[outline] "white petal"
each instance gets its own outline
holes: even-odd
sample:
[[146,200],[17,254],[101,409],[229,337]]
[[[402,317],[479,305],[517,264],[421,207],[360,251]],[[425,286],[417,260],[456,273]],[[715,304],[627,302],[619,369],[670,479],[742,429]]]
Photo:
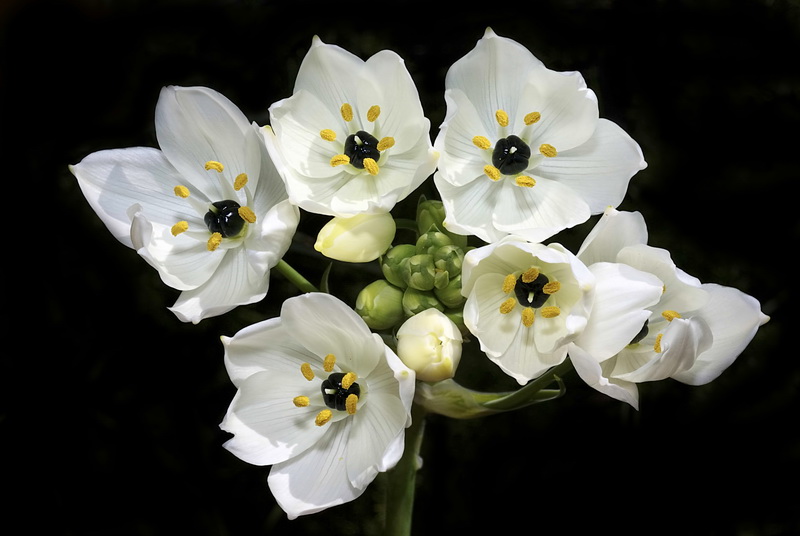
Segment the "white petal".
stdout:
[[569,355],[572,363],[577,373],[586,384],[600,392],[620,401],[626,402],[638,411],[638,388],[635,383],[609,378],[602,365],[589,354],[576,345],[571,345],[569,349]]
[[576,191],[588,205],[593,215],[601,213],[609,206],[617,207],[625,196],[629,182],[633,175],[646,166],[639,146],[618,125],[601,118],[594,133],[587,142],[573,149],[558,153],[555,158],[546,158],[536,169],[536,173],[546,178],[558,181]]
[[651,314],[649,307],[657,303],[662,294],[662,281],[655,276],[623,264],[609,263],[595,263],[588,268],[596,277],[596,283],[593,303],[586,327],[574,342],[598,361],[602,361],[611,357],[623,349],[635,337]]
[[519,324],[519,328],[507,350],[499,357],[488,356],[494,362],[507,374],[517,380],[520,385],[524,385],[528,381],[537,377],[553,366],[560,364],[566,358],[568,345],[564,345],[553,348],[546,353],[539,350],[539,338],[542,334],[535,329],[535,325],[550,320],[538,318],[532,327],[527,328],[522,325],[518,313],[516,317]]
[[505,353],[515,338],[518,330],[522,329],[519,311],[503,314],[499,312],[500,305],[509,297],[502,293],[503,280],[505,276],[500,274],[487,273],[477,279],[464,306],[464,321],[469,330],[479,339],[481,348],[490,358],[499,356]]
[[364,68],[364,61],[353,54],[335,45],[323,43],[316,35],[312,40],[312,45],[301,63],[295,83],[294,92],[307,90],[321,100],[325,107],[331,110],[338,110],[342,104],[348,102],[352,105],[356,104],[349,101],[357,94],[359,81],[358,72]]
[[496,242],[508,234],[495,228],[492,222],[496,201],[502,190],[502,185],[495,183],[486,177],[461,187],[453,186],[443,179],[441,174],[438,172],[434,174],[434,182],[443,202],[446,216],[443,225],[452,232],[464,235],[474,235],[486,242]]
[[584,240],[577,254],[581,261],[588,265],[598,262],[616,262],[619,252],[625,247],[647,243],[648,237],[647,228],[643,216],[638,212],[631,212],[619,211],[612,207],[607,207],[604,213]]
[[693,385],[701,385],[709,382],[716,378],[732,364],[754,337],[758,328],[770,319],[761,312],[759,302],[754,298],[736,289],[713,284],[705,284],[702,288],[709,293],[710,299],[707,305],[697,313],[709,326],[713,334],[713,344],[711,348],[700,354],[693,367],[672,376],[679,381]]
[[180,176],[159,150],[151,148],[129,148],[100,151],[90,154],[79,163],[70,167],[86,199],[115,238],[129,247],[134,248],[130,238],[131,221],[128,212],[132,205],[143,204],[149,220],[171,225],[195,215],[188,204],[174,195],[173,188],[182,182]]
[[495,142],[490,138],[494,137],[493,130],[489,130],[481,120],[474,106],[460,89],[450,89],[445,92],[445,100],[447,108],[447,113],[435,141],[434,146],[440,154],[438,175],[440,179],[454,186],[463,186],[479,178],[487,179],[483,170],[484,166],[491,163],[491,150],[480,150],[471,140],[477,135],[482,135]]

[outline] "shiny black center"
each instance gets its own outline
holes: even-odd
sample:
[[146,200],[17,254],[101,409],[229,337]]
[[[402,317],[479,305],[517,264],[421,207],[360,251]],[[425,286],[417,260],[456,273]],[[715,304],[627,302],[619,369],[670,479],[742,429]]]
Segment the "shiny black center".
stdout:
[[343,373],[331,373],[328,378],[321,383],[321,390],[324,402],[329,408],[344,411],[346,408],[346,400],[349,395],[354,394],[360,397],[360,386],[356,383],[351,384],[349,388],[345,389],[342,385],[342,380],[346,374]]
[[380,157],[380,152],[378,149],[379,140],[370,134],[364,131],[359,131],[355,134],[349,135],[346,139],[344,147],[344,154],[350,158],[350,164],[359,169],[364,169],[363,161],[367,158],[371,158],[377,162]]
[[528,167],[531,154],[531,149],[522,139],[515,135],[511,135],[496,142],[492,157],[492,163],[503,175],[512,175],[523,172]]
[[238,212],[240,206],[236,201],[230,200],[224,200],[222,201],[213,202],[209,210],[205,215],[204,220],[210,232],[214,233],[217,232],[224,238],[232,237],[238,235],[244,227],[245,222]]
[[530,282],[523,282],[522,277],[518,278],[515,287],[515,294],[518,301],[521,305],[536,308],[542,307],[549,297],[549,294],[545,293],[543,288],[550,280],[543,274],[539,274],[537,278]]

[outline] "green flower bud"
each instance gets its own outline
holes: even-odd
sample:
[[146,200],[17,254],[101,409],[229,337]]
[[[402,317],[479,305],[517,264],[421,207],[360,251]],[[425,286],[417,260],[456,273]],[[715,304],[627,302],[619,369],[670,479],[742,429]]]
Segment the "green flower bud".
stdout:
[[434,308],[444,312],[445,307],[435,296],[432,291],[424,291],[408,287],[403,293],[402,302],[403,310],[407,316],[412,316],[421,312],[427,309]]
[[443,246],[452,245],[452,241],[448,235],[437,230],[432,230],[420,235],[416,243],[417,254],[432,254],[437,250]]
[[382,279],[369,284],[360,291],[356,299],[355,310],[370,328],[378,330],[387,329],[399,324],[405,317],[403,305],[403,291]]
[[449,278],[447,285],[441,288],[435,288],[434,291],[435,296],[440,300],[445,307],[452,308],[461,307],[464,303],[466,299],[461,292],[461,274]]
[[461,273],[464,256],[463,250],[459,247],[451,244],[439,248],[433,253],[434,259],[434,263],[437,269],[448,272],[451,278]]
[[392,248],[381,257],[381,266],[382,272],[387,281],[400,288],[404,289],[407,285],[403,276],[404,266],[408,258],[416,254],[416,247],[411,244],[400,244]]
[[435,281],[435,267],[432,255],[418,254],[407,259],[403,266],[403,278],[408,287],[420,290],[433,290]]
[[421,234],[427,233],[432,227],[438,230],[444,229],[443,223],[445,216],[445,210],[442,202],[437,200],[429,200],[422,198],[417,206],[416,218],[419,232]]

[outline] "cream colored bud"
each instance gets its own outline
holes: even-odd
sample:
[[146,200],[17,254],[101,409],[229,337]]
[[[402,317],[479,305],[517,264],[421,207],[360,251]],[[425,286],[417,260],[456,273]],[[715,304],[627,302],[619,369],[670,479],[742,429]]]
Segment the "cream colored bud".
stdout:
[[462,335],[457,326],[442,312],[432,307],[411,317],[402,324],[397,333],[397,354],[407,367],[415,370],[417,379],[426,382],[436,382],[453,377],[460,361],[462,350]]
[[323,226],[318,235],[314,248],[328,258],[343,261],[356,263],[369,262],[377,259],[388,250],[395,236],[396,226],[394,219],[388,212],[379,214],[360,214],[349,218],[335,217]]

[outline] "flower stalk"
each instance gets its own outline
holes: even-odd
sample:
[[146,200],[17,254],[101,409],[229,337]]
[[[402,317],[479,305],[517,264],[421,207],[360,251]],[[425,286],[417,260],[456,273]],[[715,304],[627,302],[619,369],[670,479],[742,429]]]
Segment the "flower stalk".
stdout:
[[280,260],[275,268],[291,283],[300,290],[304,292],[318,292],[320,291],[295,269],[283,260]]
[[419,453],[424,435],[425,421],[427,410],[418,404],[414,404],[411,411],[412,423],[405,433],[405,446],[403,455],[395,467],[387,473],[388,479],[388,486],[386,496],[386,523],[384,536],[407,536],[411,534],[416,484],[416,474],[420,467],[419,460]]

